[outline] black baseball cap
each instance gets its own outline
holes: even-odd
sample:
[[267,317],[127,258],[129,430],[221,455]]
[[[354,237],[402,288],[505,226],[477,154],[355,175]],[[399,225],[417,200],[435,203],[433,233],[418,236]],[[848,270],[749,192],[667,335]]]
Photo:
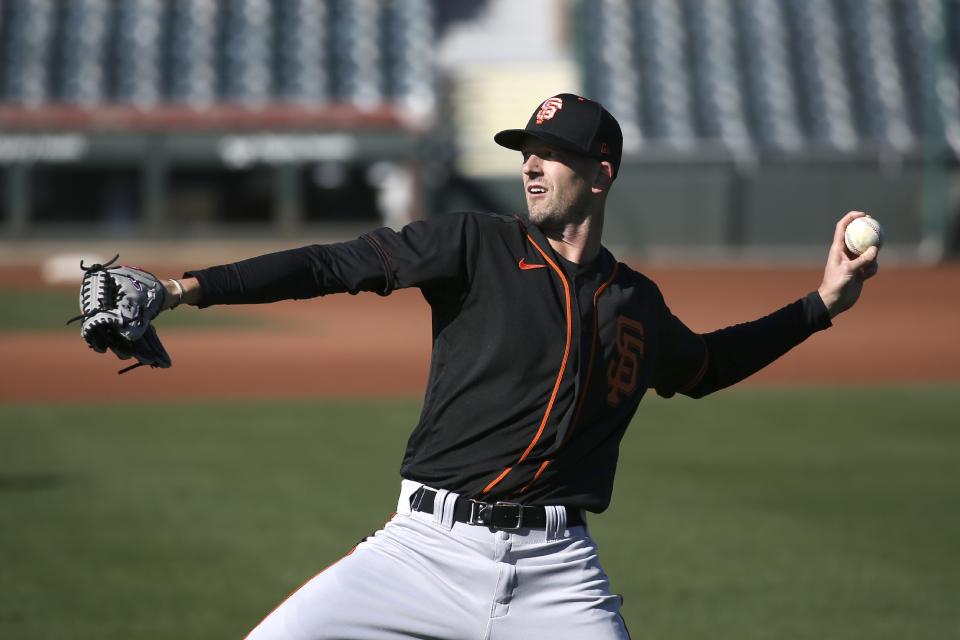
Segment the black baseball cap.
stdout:
[[610,162],[616,178],[621,159],[623,139],[621,129],[615,118],[599,103],[574,94],[562,93],[548,98],[537,107],[524,129],[510,129],[498,132],[494,137],[496,143],[509,149],[520,150],[527,135],[539,139],[553,147]]

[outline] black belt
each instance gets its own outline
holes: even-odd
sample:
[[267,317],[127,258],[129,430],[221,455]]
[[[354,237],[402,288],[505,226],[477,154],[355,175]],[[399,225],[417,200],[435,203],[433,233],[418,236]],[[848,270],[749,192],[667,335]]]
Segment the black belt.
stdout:
[[[477,525],[481,525],[500,530],[510,530],[524,528],[535,528],[544,529],[547,523],[546,508],[542,506],[525,506],[520,504],[506,502],[486,503],[464,498],[458,498],[454,506],[454,521]],[[434,513],[434,503],[437,492],[421,486],[410,497],[411,510],[430,514]],[[580,509],[567,508],[567,526],[584,526],[585,522]]]

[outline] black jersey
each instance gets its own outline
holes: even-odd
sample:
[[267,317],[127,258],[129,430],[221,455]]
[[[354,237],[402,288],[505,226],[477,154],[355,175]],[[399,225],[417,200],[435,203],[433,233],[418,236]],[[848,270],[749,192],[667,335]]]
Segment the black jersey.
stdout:
[[[621,439],[647,388],[667,397],[679,393],[697,398],[747,377],[830,323],[828,312],[815,292],[761,319],[702,335],[693,332],[671,313],[655,283],[615,259],[605,247],[589,265],[571,264],[554,251],[540,230],[516,217],[470,213],[450,214],[412,223],[399,231],[379,229],[350,242],[309,246],[189,273],[201,280],[202,305],[266,302],[344,292],[374,291],[384,295],[403,287],[419,287],[432,310],[433,353],[421,416],[409,439],[400,472],[403,477],[474,498],[538,504],[561,504],[600,512],[609,505]],[[390,331],[389,317],[384,317],[384,331]]]

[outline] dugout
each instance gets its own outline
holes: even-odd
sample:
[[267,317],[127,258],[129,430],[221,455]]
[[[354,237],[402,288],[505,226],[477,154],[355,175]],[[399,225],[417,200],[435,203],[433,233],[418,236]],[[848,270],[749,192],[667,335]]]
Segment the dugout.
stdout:
[[402,224],[422,209],[419,181],[420,153],[427,128],[395,108],[361,109],[344,106],[307,107],[279,106],[255,110],[222,106],[201,110],[165,106],[146,111],[114,106],[93,110],[57,106],[28,110],[0,107],[0,184],[4,235],[10,238],[80,236],[106,233],[120,236],[146,232],[159,236],[185,233],[237,234],[294,233],[310,226],[340,224],[369,227],[378,224]]

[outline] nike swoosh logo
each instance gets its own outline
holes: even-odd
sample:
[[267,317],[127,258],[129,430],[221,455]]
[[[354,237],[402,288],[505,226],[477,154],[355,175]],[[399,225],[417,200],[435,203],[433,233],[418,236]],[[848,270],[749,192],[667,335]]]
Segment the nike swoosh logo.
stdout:
[[544,264],[528,264],[525,259],[526,258],[521,258],[518,263],[519,268],[522,270],[530,270],[535,269],[544,268],[547,266]]

